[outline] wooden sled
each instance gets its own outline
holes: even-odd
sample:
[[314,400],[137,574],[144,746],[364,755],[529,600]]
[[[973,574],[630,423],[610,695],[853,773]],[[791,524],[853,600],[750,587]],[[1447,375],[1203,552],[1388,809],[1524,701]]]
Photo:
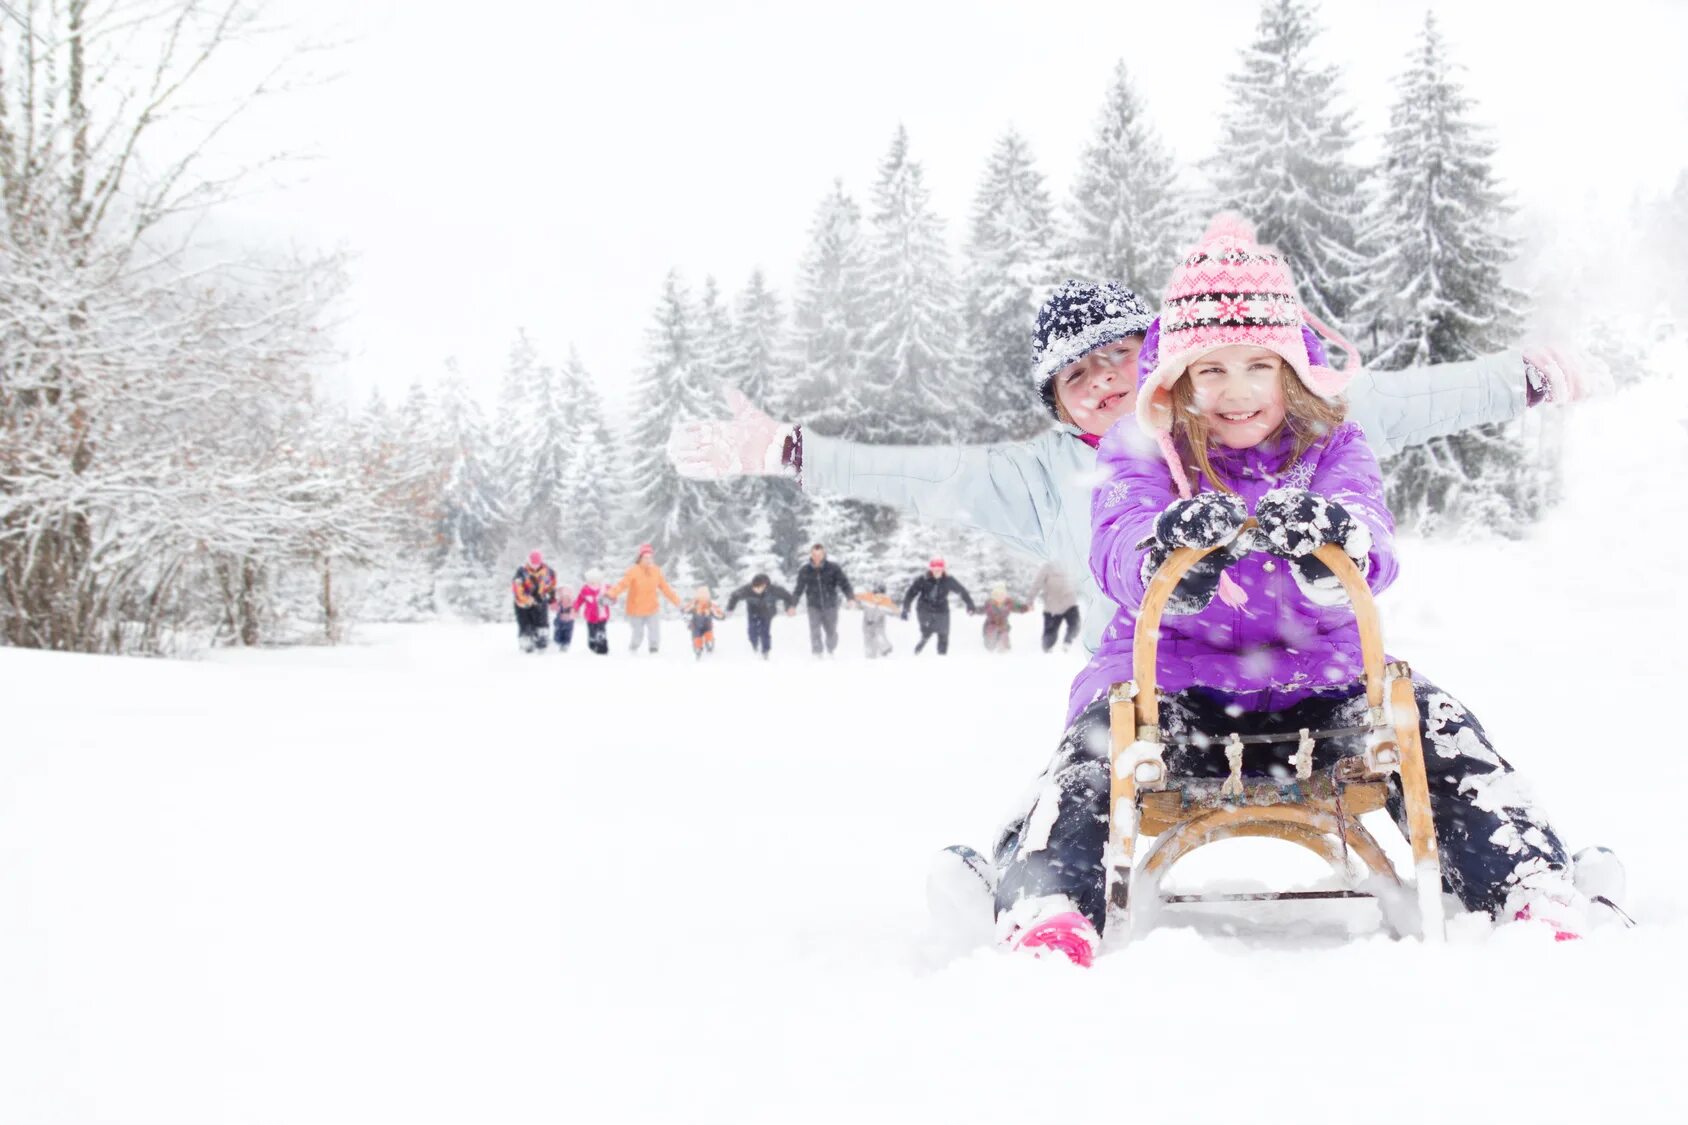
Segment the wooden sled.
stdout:
[[[1386,664],[1375,600],[1357,568],[1338,546],[1327,543],[1314,553],[1340,580],[1354,610],[1362,642],[1367,713],[1364,727],[1336,732],[1301,732],[1286,739],[1298,743],[1292,779],[1242,777],[1243,746],[1250,743],[1285,743],[1286,737],[1203,732],[1226,754],[1231,773],[1224,779],[1170,776],[1166,767],[1155,673],[1160,624],[1168,598],[1192,565],[1216,548],[1175,550],[1150,581],[1136,626],[1132,679],[1110,690],[1111,762],[1110,821],[1105,864],[1107,887],[1107,940],[1112,946],[1130,940],[1133,897],[1153,892],[1159,902],[1247,901],[1377,897],[1354,887],[1345,890],[1161,896],[1156,888],[1176,861],[1207,844],[1238,837],[1268,837],[1300,845],[1318,855],[1352,882],[1360,865],[1375,883],[1407,895],[1402,876],[1358,817],[1384,806],[1391,774],[1398,776],[1405,807],[1421,933],[1427,942],[1440,942],[1444,934],[1441,873],[1410,668],[1402,662]],[[1365,751],[1317,771],[1312,768],[1313,749],[1319,735],[1363,736]],[[1138,836],[1155,838],[1139,861],[1136,857]]]

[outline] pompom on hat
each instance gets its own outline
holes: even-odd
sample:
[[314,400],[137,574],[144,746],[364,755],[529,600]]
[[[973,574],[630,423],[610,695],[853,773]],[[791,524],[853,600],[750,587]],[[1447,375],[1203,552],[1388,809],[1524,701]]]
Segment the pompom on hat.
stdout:
[[[1175,267],[1164,297],[1151,352],[1146,346],[1140,372],[1137,418],[1144,432],[1158,436],[1171,434],[1171,388],[1192,362],[1217,349],[1233,345],[1256,345],[1281,355],[1309,391],[1329,401],[1337,400],[1361,365],[1356,348],[1309,314],[1299,301],[1287,263],[1275,249],[1259,245],[1253,225],[1235,213],[1217,214],[1196,247]],[[1307,327],[1311,326],[1350,354],[1348,366],[1340,370],[1330,367]]]

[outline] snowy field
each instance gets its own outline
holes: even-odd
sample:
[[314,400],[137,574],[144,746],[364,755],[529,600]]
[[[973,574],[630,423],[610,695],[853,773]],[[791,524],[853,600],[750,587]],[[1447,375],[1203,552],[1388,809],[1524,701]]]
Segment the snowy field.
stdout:
[[[1014,654],[984,655],[976,619],[958,618],[957,652],[911,660],[912,626],[892,623],[893,658],[866,662],[853,615],[835,662],[810,658],[802,619],[777,621],[772,663],[749,658],[741,616],[720,626],[720,653],[698,667],[672,624],[660,657],[629,657],[618,621],[612,656],[517,654],[513,626],[366,627],[352,647],[218,653],[200,662],[121,660],[0,649],[7,726],[0,762],[0,1119],[5,1125],[857,1120],[867,1110],[893,1121],[1683,1121],[1688,883],[1680,810],[1688,776],[1679,723],[1688,615],[1683,593],[1688,383],[1636,388],[1571,416],[1568,501],[1527,543],[1403,544],[1403,578],[1382,604],[1391,649],[1464,698],[1540,794],[1572,848],[1606,843],[1628,862],[1635,929],[1556,946],[1547,934],[1458,922],[1443,949],[1387,938],[1369,905],[1188,907],[1092,970],[936,945],[925,927],[924,876],[930,853],[953,841],[985,846],[1053,749],[1073,660],[1036,652],[1034,615],[1016,619]],[[1189,884],[1308,885],[1318,865],[1286,845],[1240,841],[1203,852],[1179,877]]]

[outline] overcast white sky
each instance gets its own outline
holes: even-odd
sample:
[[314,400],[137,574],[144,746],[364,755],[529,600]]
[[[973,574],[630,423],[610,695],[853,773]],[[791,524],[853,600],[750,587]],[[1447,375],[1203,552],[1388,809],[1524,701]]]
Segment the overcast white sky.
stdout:
[[[894,128],[903,122],[954,239],[961,235],[981,166],[995,139],[1010,123],[1028,137],[1054,191],[1064,193],[1118,57],[1125,57],[1167,140],[1185,162],[1211,153],[1236,49],[1253,35],[1257,0],[1014,3],[857,0],[829,5],[702,0],[625,3],[399,0],[330,0],[283,0],[277,10],[303,30],[353,37],[335,56],[340,81],[272,106],[248,122],[238,142],[251,150],[310,149],[318,158],[291,173],[289,187],[248,198],[219,228],[306,246],[343,245],[357,254],[343,335],[351,381],[398,394],[415,379],[433,380],[451,355],[475,383],[492,386],[517,325],[559,359],[572,342],[614,400],[623,398],[664,272],[676,265],[694,282],[713,272],[730,293],[760,264],[786,296],[814,207],[836,175],[864,200]],[[1498,168],[1520,202],[1572,222],[1594,201],[1615,204],[1665,190],[1688,161],[1688,3],[1662,0],[1561,3],[1469,0],[1434,7],[1499,148]],[[1372,144],[1392,101],[1390,84],[1422,22],[1425,4],[1325,0],[1323,57],[1347,68],[1346,94]]]

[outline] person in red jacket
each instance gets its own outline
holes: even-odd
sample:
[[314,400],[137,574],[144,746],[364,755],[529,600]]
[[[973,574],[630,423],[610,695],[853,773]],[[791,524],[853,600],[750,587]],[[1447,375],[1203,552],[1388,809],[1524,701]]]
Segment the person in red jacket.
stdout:
[[590,568],[585,572],[583,584],[573,602],[574,609],[580,613],[587,626],[589,650],[598,655],[608,654],[607,623],[610,617],[612,603],[605,586],[602,571],[596,568]]

